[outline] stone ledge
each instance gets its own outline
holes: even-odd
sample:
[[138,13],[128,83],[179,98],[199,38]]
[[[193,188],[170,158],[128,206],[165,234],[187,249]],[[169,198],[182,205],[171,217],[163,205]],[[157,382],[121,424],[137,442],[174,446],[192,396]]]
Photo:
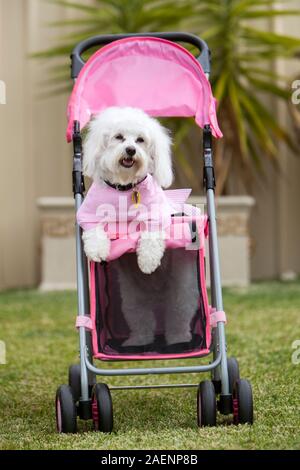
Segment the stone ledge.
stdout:
[[50,215],[45,215],[41,216],[41,228],[42,236],[53,237],[61,237],[65,238],[74,236],[75,230],[75,216],[61,215],[54,214]]
[[74,209],[74,199],[71,197],[41,197],[37,199],[37,204],[38,208],[45,210],[50,209],[48,210],[67,209]]
[[[42,209],[47,209],[51,210],[56,209],[74,209],[74,199],[71,197],[41,197],[37,199],[37,206]],[[255,204],[255,199],[250,196],[243,195],[241,196],[221,196],[216,199],[216,203],[217,207],[228,207],[243,208],[247,207],[252,208]],[[188,201],[193,204],[199,204],[206,205],[206,197],[202,196],[191,196]]]
[[[252,208],[255,204],[255,199],[250,196],[243,195],[241,196],[219,196],[216,200],[216,207],[233,207],[238,209],[241,208],[243,209],[247,207]],[[193,204],[198,204],[198,203],[206,205],[206,196],[191,196],[188,201]]]
[[76,290],[77,287],[76,282],[60,282],[44,282],[39,285],[39,289],[41,292],[58,291],[67,291],[71,290],[72,291]]
[[[75,225],[74,201],[72,197],[44,197],[37,200],[37,205],[40,212],[42,247],[41,271],[42,275],[40,289],[44,291],[51,290],[63,290],[76,288],[76,277],[74,223]],[[221,262],[222,286],[247,286],[250,281],[250,247],[249,218],[251,209],[255,203],[253,198],[246,196],[230,196],[226,197],[220,197],[216,200],[217,210],[217,219]],[[206,206],[206,198],[202,196],[192,196],[188,201],[193,204]],[[209,286],[209,275],[207,271],[207,282]],[[207,251],[207,259],[210,256]]]
[[[38,199],[37,204],[43,214],[41,216],[41,228],[43,236],[56,237],[71,237],[74,233],[75,216],[73,214],[74,206],[74,202],[73,198],[63,197],[47,197]],[[253,198],[246,196],[227,196],[217,198],[218,235],[223,236],[229,235],[244,236],[249,236],[249,225],[248,227],[249,212],[255,203]],[[189,198],[189,202],[196,205],[205,206],[206,201],[205,197],[194,196]],[[72,211],[72,215],[68,214]]]

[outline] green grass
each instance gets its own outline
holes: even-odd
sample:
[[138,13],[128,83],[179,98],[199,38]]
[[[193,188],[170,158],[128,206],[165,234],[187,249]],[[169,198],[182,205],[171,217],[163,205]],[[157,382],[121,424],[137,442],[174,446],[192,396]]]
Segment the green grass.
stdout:
[[[91,422],[80,422],[78,435],[58,435],[55,429],[54,398],[57,385],[66,382],[68,365],[78,361],[78,339],[74,325],[76,310],[76,297],[74,293],[56,293],[44,294],[33,291],[9,292],[0,294],[0,339],[7,343],[7,365],[0,365],[0,449],[300,449],[300,397],[299,393],[300,365],[293,365],[291,360],[293,340],[300,339],[300,283],[265,283],[253,285],[247,290],[224,290],[224,300],[228,317],[227,338],[229,354],[238,357],[243,377],[252,381],[255,403],[255,422],[253,426],[232,426],[228,418],[219,416],[217,428],[198,429],[196,425],[196,389],[145,391],[114,391],[113,395],[115,426],[111,436],[93,432]],[[156,377],[134,377],[109,379],[110,384],[170,381],[201,381],[200,377],[194,374],[188,376]]]

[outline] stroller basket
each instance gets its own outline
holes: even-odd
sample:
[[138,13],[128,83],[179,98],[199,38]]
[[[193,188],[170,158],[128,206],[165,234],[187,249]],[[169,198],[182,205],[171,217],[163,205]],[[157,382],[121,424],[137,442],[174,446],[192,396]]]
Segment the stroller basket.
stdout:
[[[185,247],[167,249],[160,267],[149,276],[142,274],[137,264],[136,253],[126,253],[119,258],[103,264],[91,262],[90,269],[91,317],[93,329],[92,337],[94,357],[104,360],[131,359],[167,359],[199,356],[209,353],[210,339],[209,309],[205,283],[204,260],[204,223],[197,225],[197,233],[187,251]],[[146,329],[155,323],[155,335],[146,344],[136,345],[126,345],[130,332],[129,324],[133,313],[137,330]],[[174,338],[178,333],[187,308],[189,308],[190,330],[188,340],[176,342]]]

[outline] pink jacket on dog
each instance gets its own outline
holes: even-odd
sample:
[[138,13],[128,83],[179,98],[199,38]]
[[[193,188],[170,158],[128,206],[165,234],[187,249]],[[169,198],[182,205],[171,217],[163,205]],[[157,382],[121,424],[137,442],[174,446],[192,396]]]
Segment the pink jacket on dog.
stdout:
[[[185,230],[176,236],[174,232],[174,214],[184,214],[189,217],[198,217],[202,215],[198,208],[185,203],[191,191],[190,189],[164,190],[159,186],[149,173],[146,178],[133,189],[121,191],[104,184],[101,186],[96,183],[92,184],[83,203],[77,213],[77,221],[84,230],[95,228],[99,223],[112,241],[109,260],[117,258],[126,252],[136,250],[136,244],[141,231],[164,231],[166,238],[166,246],[173,247],[184,246],[191,241],[190,230]],[[133,191],[139,191],[139,203],[135,203],[133,196]],[[182,217],[177,218],[183,221]]]

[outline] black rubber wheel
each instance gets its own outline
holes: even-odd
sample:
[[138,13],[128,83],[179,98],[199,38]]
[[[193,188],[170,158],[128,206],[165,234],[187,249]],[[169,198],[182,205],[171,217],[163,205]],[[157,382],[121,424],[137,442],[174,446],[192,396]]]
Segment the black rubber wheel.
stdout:
[[113,411],[112,400],[111,396],[110,391],[107,385],[103,383],[98,383],[93,387],[92,396],[92,413],[94,425],[95,430],[103,432],[108,433],[112,432],[113,426]]
[[210,426],[216,426],[216,415],[217,411],[216,404],[216,398],[215,389],[212,381],[207,380],[200,383],[198,388],[197,399],[197,411],[198,425],[199,427]]
[[240,379],[235,382],[233,393],[233,408],[234,424],[253,424],[253,399],[252,388],[250,382],[244,379]]
[[231,357],[227,359],[228,374],[229,380],[229,391],[231,395],[233,392],[235,382],[240,379],[239,365],[237,360],[235,357]]
[[68,385],[61,385],[58,389],[56,393],[56,417],[57,431],[60,433],[77,433],[77,415],[76,406],[71,387]]
[[81,394],[81,371],[79,363],[74,365],[71,365],[69,368],[68,383],[72,390],[75,402],[78,402],[80,398]]

